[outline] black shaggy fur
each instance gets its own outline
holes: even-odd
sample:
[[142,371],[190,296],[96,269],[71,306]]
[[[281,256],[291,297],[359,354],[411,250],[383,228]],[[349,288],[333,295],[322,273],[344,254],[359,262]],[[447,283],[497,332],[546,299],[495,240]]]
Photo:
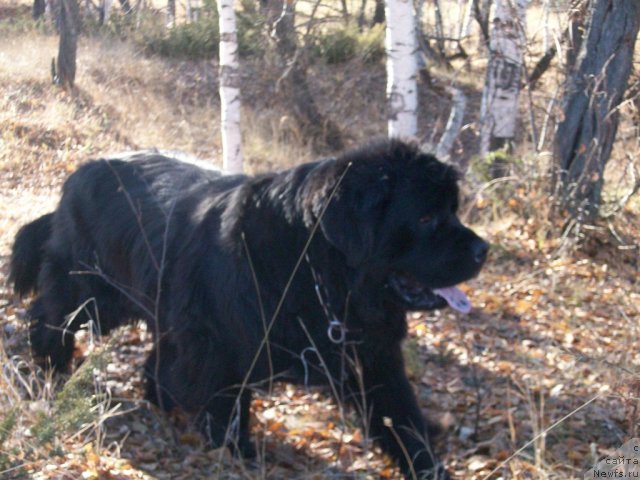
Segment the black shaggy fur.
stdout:
[[194,413],[212,445],[226,444],[245,457],[255,454],[247,431],[251,388],[273,378],[288,381],[331,384],[333,393],[343,401],[358,405],[373,437],[395,458],[407,476],[417,473],[427,478],[446,478],[431,448],[426,427],[404,370],[401,343],[407,332],[406,311],[445,307],[446,303],[432,289],[451,286],[477,275],[484,261],[488,245],[456,218],[458,191],[455,170],[401,141],[383,141],[332,159],[305,164],[283,172],[256,176],[228,175],[153,153],[91,161],[68,177],[58,209],[23,227],[15,239],[10,274],[18,293],[39,292],[30,310],[33,354],[59,369],[67,369],[73,353],[73,334],[86,323],[91,311],[103,334],[132,319],[145,318],[154,334],[156,344],[145,366],[148,397],[168,410],[177,406]]

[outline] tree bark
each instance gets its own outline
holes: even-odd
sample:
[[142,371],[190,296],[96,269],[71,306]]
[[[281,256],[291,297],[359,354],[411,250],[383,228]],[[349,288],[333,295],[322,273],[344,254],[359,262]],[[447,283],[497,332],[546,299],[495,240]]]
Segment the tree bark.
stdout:
[[60,37],[57,61],[52,60],[52,75],[54,83],[68,89],[72,89],[74,85],[76,73],[76,64],[77,42],[79,27],[79,12],[77,0],[61,0],[60,13]]
[[[490,55],[481,107],[481,138],[480,151],[482,156],[511,144],[515,137],[518,114],[518,100],[521,87],[521,80],[523,68],[523,52],[525,40],[526,7],[529,0],[497,0],[492,21],[493,27],[489,45]],[[503,172],[499,167],[496,171],[496,176],[501,176]]]
[[555,157],[557,169],[554,185],[560,196],[560,207],[578,219],[593,220],[598,213],[604,181],[604,170],[611,153],[619,122],[618,107],[622,101],[632,67],[634,48],[640,25],[640,3],[636,0],[596,0],[592,6],[586,37],[579,56],[574,74],[569,78],[564,105],[564,119],[558,126],[555,136]]
[[240,127],[241,115],[240,84],[240,76],[238,56],[238,49],[235,12],[233,8],[233,0],[218,0],[218,8],[220,32],[220,73],[221,125],[223,156],[223,169],[231,173],[241,173],[243,169],[243,162],[241,146],[241,131]]
[[412,0],[386,0],[386,27],[385,44],[387,55],[387,99],[389,111],[388,131],[389,137],[415,137],[417,133],[417,62],[416,58],[417,44],[415,21]]

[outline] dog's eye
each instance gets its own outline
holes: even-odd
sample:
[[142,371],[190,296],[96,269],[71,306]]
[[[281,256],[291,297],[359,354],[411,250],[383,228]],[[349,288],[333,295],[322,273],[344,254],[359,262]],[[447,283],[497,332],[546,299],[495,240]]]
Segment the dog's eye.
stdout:
[[426,224],[432,221],[434,217],[430,214],[427,214],[420,217],[419,222],[421,224]]

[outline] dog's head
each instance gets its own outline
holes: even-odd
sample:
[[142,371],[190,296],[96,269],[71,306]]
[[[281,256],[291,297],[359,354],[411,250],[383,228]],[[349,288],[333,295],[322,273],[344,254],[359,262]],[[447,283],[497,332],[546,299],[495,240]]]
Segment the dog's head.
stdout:
[[322,174],[323,185],[316,184],[310,199],[311,218],[320,219],[320,226],[325,239],[341,252],[350,267],[381,274],[395,301],[410,310],[426,310],[449,305],[460,311],[469,311],[469,301],[456,285],[477,275],[485,261],[488,249],[487,243],[460,222],[457,216],[458,200],[457,174],[453,168],[422,152],[414,145],[392,140],[349,153],[330,163]]

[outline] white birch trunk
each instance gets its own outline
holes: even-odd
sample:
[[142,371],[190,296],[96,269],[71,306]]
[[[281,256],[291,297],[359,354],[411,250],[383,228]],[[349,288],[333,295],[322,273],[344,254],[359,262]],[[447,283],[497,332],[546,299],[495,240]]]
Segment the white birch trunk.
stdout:
[[108,22],[110,18],[113,1],[114,0],[103,0],[103,24],[109,23]]
[[460,39],[467,38],[470,34],[471,30],[471,26],[473,18],[473,4],[474,0],[468,0],[467,5],[464,12],[464,17],[462,21],[461,27],[458,34]]
[[403,137],[408,138],[417,136],[417,66],[416,55],[417,45],[413,4],[412,0],[387,0],[385,5],[386,21],[386,31],[385,44],[387,55],[387,97],[389,110],[388,133],[390,137]]
[[451,111],[444,131],[436,148],[436,156],[441,160],[446,161],[450,159],[452,149],[463,122],[467,101],[465,94],[461,89],[453,87],[448,90],[451,94],[452,102]]
[[223,169],[231,173],[239,173],[243,171],[243,161],[242,156],[240,122],[241,118],[240,83],[235,13],[233,7],[233,0],[217,0],[220,26],[220,76],[221,124],[223,159]]
[[496,0],[493,15],[490,23],[492,27],[489,49],[490,56],[481,107],[481,138],[480,153],[484,156],[490,151],[495,150],[494,146],[507,143],[515,138],[518,113],[518,102],[523,66],[523,52],[525,44],[526,9],[529,0]]

